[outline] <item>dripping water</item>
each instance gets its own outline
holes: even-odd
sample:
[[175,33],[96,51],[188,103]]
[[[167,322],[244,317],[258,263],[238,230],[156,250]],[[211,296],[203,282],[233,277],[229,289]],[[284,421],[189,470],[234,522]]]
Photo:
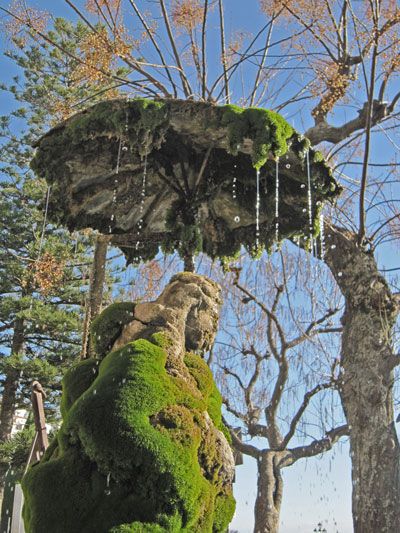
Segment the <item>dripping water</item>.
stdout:
[[[147,177],[147,161],[148,163],[147,151],[144,157],[143,173],[142,178],[141,195],[139,211],[139,219],[137,223],[137,239],[138,237],[135,247],[137,254],[140,247],[140,238],[141,232],[143,225],[143,221],[144,205],[146,193]],[[140,260],[143,258],[139,255],[136,256]]]
[[256,171],[256,250],[258,250],[259,246],[259,234],[260,236],[259,228],[259,224],[260,218],[259,220],[260,206],[260,171],[258,168]]
[[[122,135],[119,140],[116,166],[113,191],[111,215],[110,219],[111,219],[109,227],[109,233],[113,232],[112,231],[112,224],[115,219],[115,215],[116,209],[118,188],[119,182],[118,177],[120,168],[121,158],[122,151],[127,151],[128,147],[125,143]],[[125,116],[125,135],[128,139],[128,112],[126,109]]]
[[[232,181],[232,199],[235,200],[236,200],[237,196],[236,187],[237,183],[236,170],[237,166],[235,163],[234,167],[235,171],[234,170],[234,175]],[[237,214],[234,218],[234,222],[237,223],[241,222],[240,221],[240,218]]]
[[313,227],[313,221],[312,204],[311,181],[311,176],[309,156],[309,152],[308,149],[306,154],[307,170],[307,188],[308,186],[307,195],[308,209],[309,227],[310,249],[312,254],[314,254],[314,250]]
[[118,187],[119,182],[118,178],[120,166],[122,148],[124,147],[122,138],[120,138],[118,148],[117,160],[115,172],[113,192],[112,201],[111,215],[110,219],[109,232],[110,234],[112,231],[112,224],[115,219],[115,215],[117,199]]
[[[44,243],[46,227],[47,226],[47,222],[49,203],[50,194],[51,190],[51,186],[48,186],[46,193],[45,209],[43,222],[39,245],[38,255],[35,261],[35,265],[40,261]],[[34,300],[33,293],[30,300],[29,310],[28,311],[30,317],[32,312],[33,304],[33,298]]]
[[321,255],[321,259],[324,260],[325,256],[325,239],[324,220],[324,216],[322,212],[320,214],[320,221],[319,219],[320,227],[320,245]]
[[278,243],[279,237],[279,157],[276,158],[275,173],[275,239],[276,243]]
[[45,210],[43,224],[42,229],[39,246],[38,256],[37,261],[39,261],[41,257],[42,248],[43,248],[44,239],[45,231],[47,223],[48,209],[49,205],[49,201],[51,186],[48,186],[47,191],[46,197]]
[[110,471],[107,475],[106,482],[106,487],[105,491],[104,491],[106,495],[110,495],[111,493],[111,491],[109,487],[110,485],[110,478],[111,474]]

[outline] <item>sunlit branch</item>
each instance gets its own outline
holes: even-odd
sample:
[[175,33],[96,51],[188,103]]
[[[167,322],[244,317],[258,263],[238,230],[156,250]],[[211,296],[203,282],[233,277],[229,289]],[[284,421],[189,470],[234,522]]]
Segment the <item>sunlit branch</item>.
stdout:
[[223,8],[223,0],[218,0],[219,12],[220,35],[221,45],[222,62],[224,82],[224,86],[226,101],[228,105],[230,102],[229,81],[227,71],[227,59],[225,41],[224,15]]
[[132,0],[128,0],[144,28],[148,37],[156,50],[162,64],[166,68],[166,73],[171,84],[175,98],[178,96],[177,87],[173,79],[170,71],[166,62],[163,54],[156,40],[153,35],[153,33],[150,28],[140,11],[137,7],[136,3]]
[[375,22],[375,36],[371,64],[370,84],[369,85],[368,102],[365,130],[366,130],[365,144],[361,182],[359,204],[359,224],[358,241],[360,245],[365,238],[366,228],[365,197],[368,175],[368,166],[370,153],[371,137],[371,130],[373,123],[373,114],[374,94],[376,79],[377,56],[378,48],[378,35],[376,34],[379,15],[379,13],[376,13],[377,20]]
[[169,18],[168,14],[164,0],[158,0],[161,8],[163,19],[167,32],[170,43],[172,48],[176,63],[179,69],[179,73],[182,83],[184,93],[187,98],[192,97],[193,93],[188,80],[185,74],[180,58],[176,45]]
[[261,61],[257,72],[250,100],[250,106],[253,106],[258,87],[259,82],[260,80],[261,74],[263,70],[267,55],[272,34],[274,20],[276,18],[275,14],[272,18],[267,35],[264,49],[262,55]]
[[207,23],[208,5],[208,0],[205,0],[204,5],[203,17],[202,28],[202,82],[202,97],[205,101],[206,97],[207,77],[206,52],[206,27]]

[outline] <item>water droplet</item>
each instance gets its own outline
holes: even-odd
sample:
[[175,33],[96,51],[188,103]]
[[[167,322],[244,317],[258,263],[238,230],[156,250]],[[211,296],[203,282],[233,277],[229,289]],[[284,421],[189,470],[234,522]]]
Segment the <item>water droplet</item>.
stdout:
[[97,390],[95,388],[93,391],[93,395],[96,395],[97,394]]
[[336,245],[334,244],[330,246],[331,249],[335,249],[336,247]]
[[123,146],[122,149],[122,150],[126,152],[127,150],[128,152],[128,147],[127,146]]
[[235,222],[238,223],[240,222],[240,217],[239,216],[235,216],[234,219]]
[[323,261],[325,257],[325,237],[324,220],[324,216],[322,212],[320,214],[320,235],[321,253],[321,257]]
[[302,190],[303,189],[307,186],[303,183],[301,185]]
[[276,221],[275,232],[275,240],[278,241],[279,239],[279,158],[276,158],[275,173],[275,217]]
[[104,491],[104,493],[107,497],[108,496],[111,494],[111,490],[108,488],[107,487]]
[[258,247],[259,242],[258,244],[257,232],[259,232],[259,223],[260,193],[260,172],[258,168],[256,171],[256,247]]
[[304,207],[302,210],[303,213],[306,213],[307,211],[306,207],[305,209]]
[[292,166],[288,163],[285,165],[286,169],[290,169],[291,167]]
[[343,275],[343,273],[342,272],[338,272],[338,277],[342,277]]

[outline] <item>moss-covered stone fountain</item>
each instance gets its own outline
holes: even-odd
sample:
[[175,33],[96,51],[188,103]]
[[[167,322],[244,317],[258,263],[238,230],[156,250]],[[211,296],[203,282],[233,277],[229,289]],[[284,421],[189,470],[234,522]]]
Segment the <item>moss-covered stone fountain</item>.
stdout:
[[[112,304],[93,322],[91,336],[96,357],[77,364],[63,379],[62,426],[40,463],[30,468],[23,482],[25,497],[24,518],[28,533],[178,532],[225,533],[235,510],[232,489],[234,465],[228,434],[221,421],[221,399],[202,354],[211,348],[217,327],[220,298],[219,286],[205,277],[186,272],[175,276],[155,302]],[[90,227],[112,236],[112,242],[123,250],[129,261],[150,260],[161,249],[166,252],[178,251],[185,260],[185,270],[193,269],[193,256],[200,250],[213,257],[233,256],[244,246],[254,255],[278,240],[300,236],[311,239],[318,231],[318,214],[324,201],[334,199],[340,191],[323,159],[277,114],[261,109],[247,109],[176,100],[119,100],[102,102],[64,122],[40,139],[32,167],[51,184],[49,215],[72,230]]]
[[[151,101],[143,99],[127,100],[120,99],[100,103],[60,124],[41,139],[32,166],[39,176],[45,177],[52,187],[50,210],[54,218],[71,229],[94,228],[103,233],[112,233],[114,244],[123,249],[129,261],[150,260],[162,249],[167,252],[178,250],[185,259],[202,250],[211,257],[234,256],[243,246],[256,255],[263,246],[269,249],[275,241],[310,234],[309,191],[312,195],[312,233],[318,232],[318,213],[324,201],[334,199],[340,191],[320,153],[310,148],[308,140],[302,137],[279,115],[271,111],[256,108],[242,109],[232,105],[220,106],[190,101],[169,100]],[[277,175],[279,188],[277,195]]]

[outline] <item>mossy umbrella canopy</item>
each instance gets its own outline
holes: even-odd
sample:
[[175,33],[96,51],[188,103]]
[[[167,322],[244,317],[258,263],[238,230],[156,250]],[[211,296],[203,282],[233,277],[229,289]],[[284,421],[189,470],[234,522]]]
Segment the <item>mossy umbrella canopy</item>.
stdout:
[[[141,99],[118,99],[101,102],[73,116],[51,130],[38,141],[32,167],[38,176],[45,178],[51,187],[49,214],[52,220],[65,225],[72,231],[90,227],[106,234],[112,234],[112,242],[123,250],[129,261],[151,260],[161,249],[167,252],[178,250],[183,257],[202,251],[213,258],[235,255],[243,245],[252,253],[258,253],[263,247],[270,248],[275,241],[298,236],[307,236],[318,231],[318,214],[324,202],[334,200],[341,192],[321,154],[312,149],[308,140],[302,137],[278,114],[261,108],[240,108],[232,105],[220,106],[188,100],[150,100]],[[257,210],[257,188],[259,192],[259,202]],[[310,225],[310,193],[312,221]],[[277,173],[279,186],[277,196]]]

